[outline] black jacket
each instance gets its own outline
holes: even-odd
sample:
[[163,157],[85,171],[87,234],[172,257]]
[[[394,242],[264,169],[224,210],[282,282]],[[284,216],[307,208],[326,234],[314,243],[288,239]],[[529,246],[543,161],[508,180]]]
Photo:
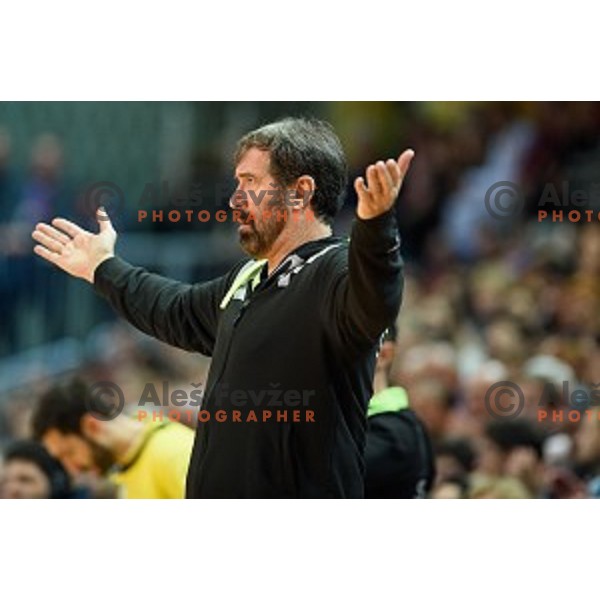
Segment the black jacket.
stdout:
[[[138,269],[115,257],[104,262],[96,269],[94,286],[124,318],[144,332],[174,346],[213,357],[202,406],[212,417],[198,426],[187,479],[188,498],[267,497],[363,497],[364,454],[367,404],[371,394],[376,349],[382,332],[394,321],[400,306],[403,280],[399,236],[392,211],[367,221],[355,220],[350,243],[335,236],[305,244],[293,251],[269,277],[264,276],[253,292],[249,284],[223,308],[219,307],[244,263],[237,264],[227,275],[212,281],[192,285],[176,282]],[[260,412],[288,409],[287,421],[272,419],[262,422]],[[243,421],[250,411],[260,414],[257,422],[233,422],[233,410],[241,411]],[[278,395],[273,390],[284,390],[285,405],[268,405]],[[220,423],[213,417],[218,409],[227,411],[228,419]],[[291,410],[300,410],[301,422],[293,422]],[[314,422],[305,422],[311,410]]]
[[365,498],[388,498],[403,499],[424,498],[430,492],[435,476],[435,464],[434,453],[430,438],[424,426],[411,409],[406,409],[395,412],[385,412],[368,418],[367,438],[365,454],[366,469],[365,486]]

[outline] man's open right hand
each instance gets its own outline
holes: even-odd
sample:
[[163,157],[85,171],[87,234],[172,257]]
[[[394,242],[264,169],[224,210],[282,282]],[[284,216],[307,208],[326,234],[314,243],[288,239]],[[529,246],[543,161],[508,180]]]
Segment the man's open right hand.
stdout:
[[54,264],[73,276],[81,278],[93,283],[95,270],[102,262],[113,256],[117,235],[104,209],[100,207],[97,213],[97,217],[99,224],[99,233],[94,234],[63,218],[54,218],[51,225],[39,222],[32,234],[33,239],[38,243],[34,248],[34,252],[43,258]]

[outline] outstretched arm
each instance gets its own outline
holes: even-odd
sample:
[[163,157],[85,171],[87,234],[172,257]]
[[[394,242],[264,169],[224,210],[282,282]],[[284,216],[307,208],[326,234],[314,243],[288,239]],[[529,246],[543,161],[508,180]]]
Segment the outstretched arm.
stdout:
[[59,218],[53,220],[51,225],[39,223],[31,235],[38,243],[34,249],[37,254],[73,276],[81,278],[93,284],[96,291],[106,298],[114,309],[133,325],[145,333],[174,346],[211,355],[215,342],[219,313],[218,304],[226,290],[227,276],[209,282],[191,285],[178,282],[149,273],[145,269],[134,267],[114,255],[114,248],[117,235],[108,217],[98,209],[99,232],[94,234],[81,228],[72,222]]
[[400,241],[393,208],[414,154],[413,150],[405,150],[397,160],[380,161],[366,169],[366,183],[364,177],[358,177],[354,185],[358,195],[357,218],[352,230],[348,258],[348,268],[332,280],[328,301],[327,319],[333,326],[334,337],[342,347],[364,348],[373,344],[388,326],[394,322],[400,307],[403,287],[403,264],[400,252]]

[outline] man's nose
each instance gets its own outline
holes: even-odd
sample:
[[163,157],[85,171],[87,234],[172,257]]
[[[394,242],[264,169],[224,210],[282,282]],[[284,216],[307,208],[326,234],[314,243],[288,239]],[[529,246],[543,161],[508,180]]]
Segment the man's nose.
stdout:
[[3,486],[1,491],[0,498],[11,499],[19,499],[19,488],[11,482],[5,482]]
[[62,464],[66,471],[72,476],[76,476],[80,474],[82,470],[78,463],[70,459],[62,459]]

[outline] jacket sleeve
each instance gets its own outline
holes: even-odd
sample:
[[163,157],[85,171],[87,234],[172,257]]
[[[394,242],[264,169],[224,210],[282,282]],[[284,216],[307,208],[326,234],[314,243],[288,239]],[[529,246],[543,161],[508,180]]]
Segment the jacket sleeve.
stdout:
[[215,342],[219,318],[219,304],[225,293],[229,275],[205,283],[193,284],[186,284],[148,273],[145,269],[133,266],[118,257],[113,257],[101,263],[94,274],[94,290],[105,298],[116,312],[141,331],[173,346],[211,356]]
[[373,346],[387,327],[395,322],[401,304],[403,288],[403,263],[400,252],[400,239],[394,214],[391,210],[370,220],[356,219],[353,225],[347,260],[339,252],[326,279],[330,280],[325,296],[325,325],[337,345],[345,349],[350,347],[360,351]]

